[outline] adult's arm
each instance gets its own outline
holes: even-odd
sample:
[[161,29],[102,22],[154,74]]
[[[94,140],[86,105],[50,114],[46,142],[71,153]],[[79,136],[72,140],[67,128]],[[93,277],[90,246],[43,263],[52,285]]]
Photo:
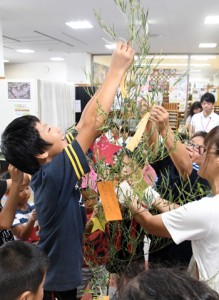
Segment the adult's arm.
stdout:
[[175,136],[170,126],[169,121],[169,115],[167,111],[164,107],[160,106],[154,106],[151,110],[151,118],[150,116],[151,121],[158,125],[157,126],[158,130],[164,141],[165,145],[166,148],[173,162],[179,173],[184,180],[187,180],[191,173],[193,168],[191,159],[187,150],[184,144],[183,145],[179,139],[176,140]]
[[145,208],[135,202],[134,201],[130,207],[130,208],[133,214],[134,219],[149,233],[156,236],[161,237],[171,238],[171,236],[166,228],[163,223],[161,214],[157,215],[153,215]]

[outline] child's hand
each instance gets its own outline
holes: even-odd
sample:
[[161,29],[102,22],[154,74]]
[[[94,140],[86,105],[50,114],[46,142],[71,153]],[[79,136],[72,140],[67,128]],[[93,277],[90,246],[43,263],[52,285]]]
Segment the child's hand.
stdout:
[[127,69],[131,66],[132,63],[134,58],[135,52],[127,42],[123,42],[119,41],[117,44],[116,48],[113,53],[110,68],[111,70],[115,70],[116,72],[120,72],[125,73]]
[[30,217],[32,221],[36,221],[37,219],[37,214],[35,209],[33,209],[31,213],[31,216]]
[[13,166],[14,165],[9,164],[8,170],[10,174],[12,181],[13,182],[19,184],[17,185],[21,185],[24,177],[24,173]]

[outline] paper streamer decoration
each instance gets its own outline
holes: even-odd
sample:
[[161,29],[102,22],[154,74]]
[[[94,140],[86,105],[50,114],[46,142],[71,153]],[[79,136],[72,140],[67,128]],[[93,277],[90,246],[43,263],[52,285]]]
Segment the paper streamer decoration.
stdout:
[[131,175],[131,180],[134,191],[142,201],[143,198],[145,189],[148,188],[149,185],[146,182],[143,177],[142,170],[140,169],[139,168],[136,172]]
[[106,163],[111,164],[109,165],[114,165],[113,155],[121,149],[122,147],[117,145],[111,144],[106,136],[103,134],[100,138],[100,139],[97,143],[92,145],[91,149],[94,153],[94,155],[97,161],[98,160],[105,159]]
[[144,179],[148,185],[153,186],[155,185],[156,180],[157,176],[155,171],[151,165],[149,164],[145,165],[145,166],[142,171]]
[[82,179],[82,183],[81,187],[84,188],[90,188],[97,192],[97,184],[96,186],[97,180],[97,175],[92,166],[90,164],[90,172],[85,175]]
[[98,182],[97,185],[102,203],[106,219],[108,221],[122,220],[122,216],[117,197],[115,191],[114,182],[112,181],[107,181],[103,182]]
[[100,231],[105,232],[105,227],[107,223],[107,221],[103,219],[101,219],[94,217],[96,218],[91,218],[91,219],[93,223],[93,225],[91,233],[92,233],[97,230],[102,230]]
[[150,116],[150,114],[148,111],[143,118],[140,121],[137,126],[137,129],[134,135],[130,140],[126,147],[126,148],[132,152],[134,151],[134,150],[138,145],[140,141],[145,130],[145,128],[147,124],[148,120]]

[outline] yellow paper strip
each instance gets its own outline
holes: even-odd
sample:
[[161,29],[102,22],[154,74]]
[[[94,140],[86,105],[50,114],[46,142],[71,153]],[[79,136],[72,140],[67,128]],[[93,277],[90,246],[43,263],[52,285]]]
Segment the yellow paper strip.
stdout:
[[126,148],[132,152],[134,151],[134,150],[138,145],[140,141],[145,130],[145,128],[147,124],[148,120],[150,116],[150,114],[148,111],[143,118],[140,121],[137,126],[137,129],[134,135],[130,140],[126,147]]

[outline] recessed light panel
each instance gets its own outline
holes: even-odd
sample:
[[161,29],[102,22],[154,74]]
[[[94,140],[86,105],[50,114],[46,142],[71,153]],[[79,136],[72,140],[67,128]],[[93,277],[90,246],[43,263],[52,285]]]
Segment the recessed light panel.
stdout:
[[55,61],[64,61],[64,58],[60,57],[51,57],[50,60]]
[[75,21],[77,22],[72,21],[70,22],[66,22],[65,24],[73,29],[88,29],[93,28],[93,26],[90,22],[86,21]]
[[219,24],[219,15],[215,15],[217,16],[207,16],[205,19],[205,24]]
[[29,49],[17,49],[16,51],[20,53],[29,54],[29,53],[33,53],[36,51]]
[[215,48],[217,45],[217,43],[200,43],[199,46],[199,48]]
[[114,44],[107,44],[104,46],[108,49],[112,50],[116,48],[116,44],[112,43]]

